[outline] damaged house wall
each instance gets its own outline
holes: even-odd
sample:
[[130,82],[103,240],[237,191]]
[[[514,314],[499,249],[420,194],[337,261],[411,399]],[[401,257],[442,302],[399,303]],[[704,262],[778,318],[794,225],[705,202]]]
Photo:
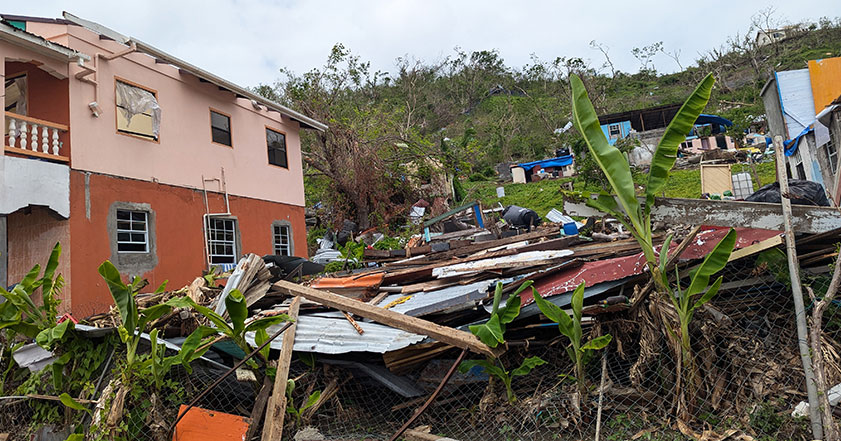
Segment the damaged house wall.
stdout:
[[[18,161],[27,167],[14,169],[44,168],[48,176],[33,183],[32,175],[18,182],[33,196],[9,208],[2,201],[14,188],[1,181],[0,214],[7,214],[9,251],[8,280],[17,280],[36,263],[45,261],[57,239],[61,241],[65,259],[62,270],[67,281],[62,308],[82,317],[107,310],[113,302],[92,264],[111,259],[124,275],[149,279],[148,292],[167,279],[172,284],[186,284],[208,267],[205,214],[226,212],[224,218],[235,219],[233,240],[219,246],[232,266],[243,253],[273,254],[274,250],[273,223],[280,220],[291,227],[291,243],[306,244],[303,178],[299,132],[301,126],[293,112],[283,114],[199,78],[199,71],[180,68],[123,44],[65,20],[26,19],[20,42],[12,38],[3,41],[4,72],[27,73],[29,116],[66,127],[59,138],[62,157],[55,161],[25,150],[3,162]],[[117,82],[142,89],[142,95],[157,102],[160,112],[158,137],[145,137],[127,133],[120,119]],[[228,117],[230,146],[212,142],[211,109]],[[137,212],[141,222],[122,224],[116,220],[117,210]],[[285,160],[270,161],[267,129],[275,132],[275,156],[285,153]],[[52,220],[34,205],[48,206],[68,220]],[[40,41],[41,46],[63,45],[57,49],[30,51],[33,44],[25,39]],[[293,253],[306,258],[306,246],[293,248]],[[138,242],[119,249],[118,242],[130,238]],[[134,109],[144,114],[156,111],[153,105]],[[39,222],[23,222],[23,216],[38,216]],[[64,203],[41,200],[58,196]],[[61,223],[60,234],[55,234],[55,222]],[[146,117],[136,114],[131,122]]]

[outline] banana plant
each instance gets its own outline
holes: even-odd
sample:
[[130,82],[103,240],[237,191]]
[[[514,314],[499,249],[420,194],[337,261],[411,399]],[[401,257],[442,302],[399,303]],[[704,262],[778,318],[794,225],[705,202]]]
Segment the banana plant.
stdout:
[[[533,281],[529,280],[523,283],[508,299],[504,307],[500,307],[503,286],[501,282],[497,283],[494,294],[491,318],[484,324],[469,326],[470,331],[479,338],[482,342],[491,347],[495,347],[505,343],[504,334],[506,329],[506,325],[516,319],[520,312],[521,304],[520,293],[531,286]],[[519,367],[509,371],[499,358],[488,358],[484,360],[468,360],[461,363],[459,367],[460,372],[465,373],[475,366],[481,366],[485,372],[498,378],[505,385],[508,402],[512,403],[517,400],[512,387],[513,378],[527,375],[535,368],[546,363],[542,358],[534,356],[525,359]]]
[[675,270],[676,282],[674,286],[670,286],[666,272],[666,253],[661,253],[659,266],[663,285],[667,287],[668,296],[677,313],[679,325],[679,334],[682,366],[687,374],[687,381],[690,388],[694,387],[695,373],[694,360],[692,355],[689,325],[696,310],[711,300],[718,292],[724,276],[719,276],[712,285],[709,284],[711,276],[722,270],[727,263],[734,247],[737,236],[736,231],[731,228],[723,239],[719,242],[698,267],[690,271],[690,285],[685,289],[681,289],[679,272],[676,265]]
[[[61,252],[61,244],[57,242],[52,251],[47,264],[40,278],[41,266],[37,264],[28,272],[24,278],[9,291],[0,286],[0,296],[5,297],[7,301],[0,304],[0,330],[7,329],[30,338],[35,338],[39,332],[51,328],[56,325],[57,308],[59,302],[55,297],[64,285],[64,280],[61,274],[56,274]],[[41,306],[36,305],[33,296],[38,288],[41,288]]]
[[294,406],[293,392],[296,386],[294,379],[288,379],[286,388],[287,404],[286,412],[295,417],[297,427],[301,427],[303,412],[317,403],[321,395],[321,391],[317,390],[310,394],[300,408]]
[[549,319],[558,324],[559,332],[570,340],[571,344],[566,350],[575,368],[575,379],[579,388],[579,396],[583,396],[586,391],[586,386],[584,374],[584,369],[594,352],[604,348],[612,341],[612,336],[608,334],[597,337],[584,342],[581,324],[585,283],[581,282],[574,291],[571,300],[573,316],[571,317],[558,306],[544,299],[532,288],[535,301],[542,313]]
[[651,213],[655,198],[663,189],[676,160],[679,146],[684,141],[709,100],[715,79],[709,74],[699,84],[679,110],[668,126],[653,155],[642,204],[637,197],[630,167],[624,155],[615,147],[609,144],[601,128],[597,115],[580,78],[576,75],[570,75],[572,91],[573,122],[577,130],[581,133],[594,160],[605,173],[614,195],[603,192],[595,199],[588,198],[587,204],[596,209],[609,214],[619,220],[638,242],[641,247],[649,267],[660,290],[665,292],[665,287],[661,283],[662,278],[656,275],[659,270],[657,256],[652,238]]
[[[211,309],[197,304],[190,299],[186,299],[190,306],[203,315],[215,325],[218,332],[229,338],[241,349],[247,354],[253,350],[246,340],[246,333],[255,332],[255,343],[260,344],[268,338],[267,327],[290,320],[286,314],[279,314],[274,316],[257,319],[247,323],[248,313],[246,302],[244,297],[239,290],[233,289],[225,299],[226,310],[231,320],[230,324],[220,315]],[[269,345],[259,355],[265,362],[268,355]],[[249,363],[252,367],[256,367],[253,363]]]

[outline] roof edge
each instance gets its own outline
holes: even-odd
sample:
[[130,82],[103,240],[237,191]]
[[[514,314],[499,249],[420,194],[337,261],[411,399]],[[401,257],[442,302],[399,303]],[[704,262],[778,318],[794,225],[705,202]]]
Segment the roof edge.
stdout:
[[226,89],[238,96],[252,100],[294,120],[300,123],[302,127],[323,131],[328,129],[327,125],[275,102],[258,95],[244,88],[152,46],[133,37],[128,37],[97,23],[77,17],[65,11],[62,15],[68,20],[99,34],[104,35],[126,45],[132,43],[136,45],[137,50],[180,69],[208,82],[212,83],[221,88]]

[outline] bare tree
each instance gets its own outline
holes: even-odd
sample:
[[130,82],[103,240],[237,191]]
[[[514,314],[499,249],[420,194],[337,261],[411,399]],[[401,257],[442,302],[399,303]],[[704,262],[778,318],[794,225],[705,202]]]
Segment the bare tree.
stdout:
[[591,49],[599,50],[603,55],[605,59],[605,63],[602,67],[609,67],[611,73],[611,77],[615,79],[617,72],[611,59],[609,55],[609,47],[603,44],[595,42],[597,40],[591,40],[590,45]]

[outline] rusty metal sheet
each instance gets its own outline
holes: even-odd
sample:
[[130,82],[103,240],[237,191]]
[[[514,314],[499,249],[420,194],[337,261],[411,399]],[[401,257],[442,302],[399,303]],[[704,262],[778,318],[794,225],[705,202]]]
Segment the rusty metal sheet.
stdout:
[[[542,297],[549,297],[574,290],[581,282],[585,282],[585,286],[592,287],[601,283],[614,281],[641,274],[647,271],[646,262],[642,252],[634,255],[591,262],[586,263],[580,267],[560,272],[546,277],[535,282],[534,286]],[[729,229],[721,227],[704,227],[680,257],[683,261],[704,258],[726,234]],[[780,234],[778,231],[744,228],[737,228],[737,238],[735,249],[744,248]],[[527,290],[520,294],[524,305],[534,302],[531,290]],[[672,247],[679,245],[673,242]]]

